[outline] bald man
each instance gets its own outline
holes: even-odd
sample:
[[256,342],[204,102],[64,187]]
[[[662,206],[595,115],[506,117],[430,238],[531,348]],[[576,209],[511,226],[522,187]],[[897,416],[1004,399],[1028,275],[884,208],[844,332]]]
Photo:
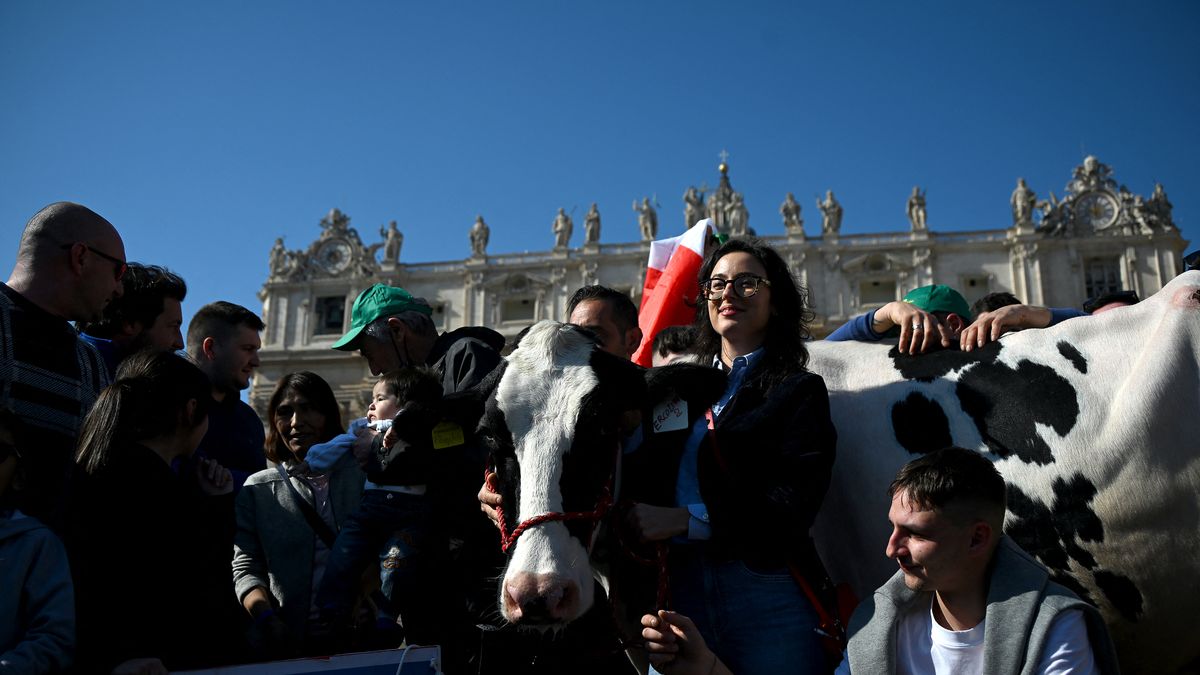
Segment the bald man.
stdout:
[[121,280],[126,270],[124,242],[109,221],[82,205],[60,201],[42,208],[27,222],[21,238],[15,264],[7,284],[0,284],[0,407],[11,409],[22,423],[16,434],[17,446],[24,451],[25,486],[17,494],[17,505],[24,513],[41,518],[53,527],[60,525],[75,442],[82,420],[109,379],[103,358],[95,348],[79,338],[69,321],[93,322],[102,319],[105,307],[123,292]]

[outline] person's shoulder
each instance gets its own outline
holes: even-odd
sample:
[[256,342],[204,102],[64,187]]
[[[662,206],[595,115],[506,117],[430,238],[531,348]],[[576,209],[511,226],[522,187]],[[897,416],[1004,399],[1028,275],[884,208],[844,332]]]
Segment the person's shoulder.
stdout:
[[279,471],[273,467],[269,467],[252,474],[247,478],[243,486],[243,490],[257,486],[267,485],[273,483],[281,482],[282,477]]

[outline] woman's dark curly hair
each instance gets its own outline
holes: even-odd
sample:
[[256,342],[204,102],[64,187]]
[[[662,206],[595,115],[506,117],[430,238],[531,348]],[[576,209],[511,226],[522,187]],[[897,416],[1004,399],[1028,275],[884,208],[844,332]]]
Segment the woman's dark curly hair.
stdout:
[[806,368],[808,356],[805,341],[811,338],[808,327],[814,316],[806,304],[807,291],[793,277],[786,263],[776,250],[761,240],[753,237],[731,238],[710,254],[702,266],[698,276],[697,313],[694,325],[696,339],[693,350],[706,364],[720,354],[721,338],[709,321],[708,302],[698,284],[710,278],[717,262],[729,253],[743,252],[752,256],[764,266],[770,286],[771,308],[764,345],[765,351],[753,377],[762,381],[767,390],[785,378]]

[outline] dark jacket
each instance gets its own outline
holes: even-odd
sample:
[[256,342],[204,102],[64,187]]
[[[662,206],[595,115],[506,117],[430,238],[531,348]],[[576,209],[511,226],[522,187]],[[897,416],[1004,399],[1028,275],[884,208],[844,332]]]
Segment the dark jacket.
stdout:
[[444,394],[460,392],[475,386],[497,367],[502,358],[500,353],[504,345],[504,338],[494,330],[482,327],[468,326],[444,333],[437,338],[426,360],[427,365],[433,367],[442,379]]
[[[708,550],[718,556],[778,565],[787,557],[801,561],[804,568],[815,561],[815,552],[809,532],[828,488],[835,456],[836,433],[830,417],[828,394],[822,377],[807,371],[796,372],[769,389],[756,366],[716,419],[715,433],[706,437],[699,448],[698,467],[701,493],[708,510],[712,532]],[[645,427],[643,445],[626,459],[625,480],[630,490],[622,496],[654,505],[673,506],[679,463],[690,428],[655,435]],[[713,400],[710,383],[696,383],[680,389],[693,394],[688,410],[689,424],[702,417]]]
[[80,474],[71,507],[66,540],[75,578],[78,615],[78,664],[81,672],[108,672],[115,665],[130,658],[157,657],[171,670],[204,667],[228,662],[237,657],[239,616],[228,571],[228,548],[233,522],[233,495],[211,497],[195,492],[193,484],[176,475],[158,455],[144,446],[133,444],[114,449],[110,463],[90,475]]

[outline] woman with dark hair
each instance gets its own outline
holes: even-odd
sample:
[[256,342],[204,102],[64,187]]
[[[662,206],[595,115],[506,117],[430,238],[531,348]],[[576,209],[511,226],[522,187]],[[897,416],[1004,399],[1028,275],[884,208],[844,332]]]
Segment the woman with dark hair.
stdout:
[[236,659],[238,617],[225,576],[232,525],[232,482],[228,471],[209,460],[196,464],[196,481],[177,475],[171,468],[192,455],[207,429],[207,414],[211,401],[209,380],[194,364],[172,353],[143,352],[126,360],[117,373],[118,379],[103,391],[82,425],[76,460],[80,475],[73,492],[66,538],[76,580],[78,652],[76,662],[80,672],[156,672],[219,665]]
[[772,248],[755,238],[734,238],[717,248],[701,267],[693,353],[729,375],[726,393],[696,422],[681,453],[678,449],[656,474],[668,486],[654,505],[640,503],[630,512],[630,522],[644,541],[673,540],[669,555],[672,608],[691,617],[712,649],[737,673],[820,673],[829,671],[819,633],[819,613],[798,582],[798,576],[820,595],[826,578],[809,532],[830,481],[836,442],[825,384],[820,377],[806,370],[809,309],[783,258]]
[[251,475],[236,499],[237,530],[234,540],[233,578],[237,597],[254,622],[254,643],[268,656],[276,657],[318,651],[327,644],[309,621],[319,618],[313,599],[334,539],[345,517],[358,506],[365,478],[352,453],[345,453],[327,473],[290,475],[288,470],[303,462],[309,449],[342,433],[340,409],[328,384],[316,374],[305,371],[286,375],[279,383],[269,401],[265,455],[276,466]]

